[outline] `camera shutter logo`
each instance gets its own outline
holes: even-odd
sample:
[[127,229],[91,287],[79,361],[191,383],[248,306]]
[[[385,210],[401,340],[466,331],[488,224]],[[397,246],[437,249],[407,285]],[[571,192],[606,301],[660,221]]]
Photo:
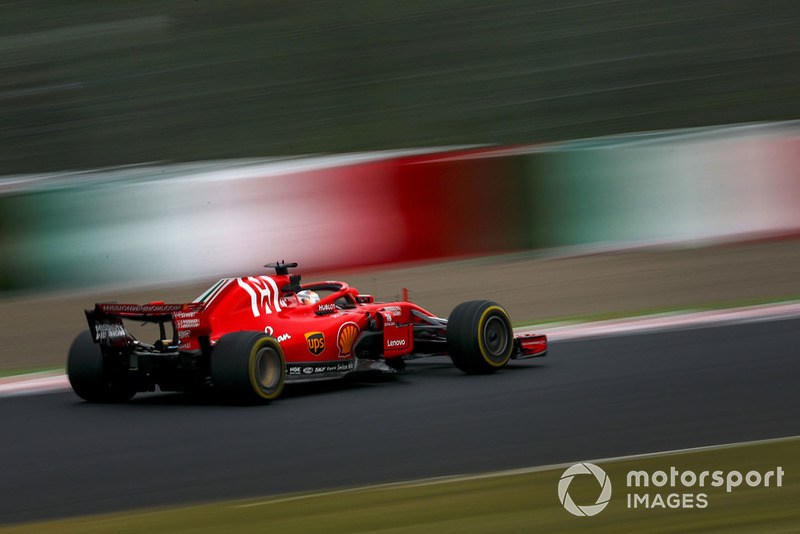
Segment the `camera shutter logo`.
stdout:
[[[595,465],[590,463],[579,463],[568,468],[563,474],[559,482],[558,489],[559,500],[566,510],[577,516],[593,516],[599,513],[607,506],[610,499],[612,490],[610,479],[602,469]],[[601,492],[595,504],[582,506],[576,505],[568,493],[568,488],[573,478],[577,475],[585,475],[587,474],[594,475],[601,487]]]

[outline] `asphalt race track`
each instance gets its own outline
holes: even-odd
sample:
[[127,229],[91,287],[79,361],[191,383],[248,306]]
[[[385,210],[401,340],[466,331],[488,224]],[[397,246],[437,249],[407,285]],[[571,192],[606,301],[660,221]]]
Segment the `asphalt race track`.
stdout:
[[2,429],[0,462],[0,524],[152,506],[263,495],[539,465],[800,434],[800,320],[786,320],[673,332],[643,334],[554,343],[547,358],[514,363],[495,376],[464,376],[443,358],[413,361],[406,374],[381,382],[335,383],[293,390],[274,404],[258,407],[218,406],[177,394],[140,396],[128,405],[90,405],[70,392],[0,399]]

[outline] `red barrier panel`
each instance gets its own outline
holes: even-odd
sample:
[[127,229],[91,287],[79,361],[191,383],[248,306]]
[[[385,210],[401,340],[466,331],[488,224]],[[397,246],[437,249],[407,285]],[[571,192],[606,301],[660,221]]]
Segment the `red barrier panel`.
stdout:
[[406,238],[402,246],[396,249],[396,259],[405,261],[501,252],[517,248],[520,243],[516,232],[521,216],[517,194],[516,165],[513,158],[492,157],[496,149],[455,152],[402,158],[397,162],[392,178],[395,203],[404,224]]

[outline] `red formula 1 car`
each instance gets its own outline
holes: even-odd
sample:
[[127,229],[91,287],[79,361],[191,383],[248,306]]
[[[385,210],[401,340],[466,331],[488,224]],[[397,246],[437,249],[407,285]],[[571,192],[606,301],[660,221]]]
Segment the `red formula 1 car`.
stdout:
[[[77,335],[68,353],[67,374],[75,393],[90,402],[122,402],[143,391],[201,391],[208,388],[236,401],[269,401],[279,396],[287,383],[338,378],[361,371],[392,373],[403,369],[405,359],[448,354],[457,368],[470,374],[492,373],[512,360],[546,355],[547,341],[544,335],[514,336],[508,314],[500,305],[487,301],[468,301],[457,306],[445,320],[408,301],[377,303],[343,282],[329,281],[300,284],[300,276],[288,272],[297,264],[275,263],[266,266],[275,270],[275,275],[221,279],[192,303],[170,304],[155,302],[146,305],[98,304],[86,313],[90,329]],[[138,341],[127,329],[124,320],[157,324],[160,335],[153,344]],[[171,324],[171,338],[166,332]]]

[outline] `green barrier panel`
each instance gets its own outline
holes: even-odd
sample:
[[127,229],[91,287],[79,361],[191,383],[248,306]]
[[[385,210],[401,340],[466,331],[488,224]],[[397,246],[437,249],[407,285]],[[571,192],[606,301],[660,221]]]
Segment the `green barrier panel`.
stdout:
[[528,191],[525,201],[540,208],[530,214],[528,225],[529,241],[535,248],[589,245],[615,247],[636,245],[754,237],[771,234],[796,232],[800,225],[800,136],[784,129],[786,125],[759,128],[706,129],[674,134],[643,135],[637,142],[636,137],[588,140],[531,149],[525,156]]

